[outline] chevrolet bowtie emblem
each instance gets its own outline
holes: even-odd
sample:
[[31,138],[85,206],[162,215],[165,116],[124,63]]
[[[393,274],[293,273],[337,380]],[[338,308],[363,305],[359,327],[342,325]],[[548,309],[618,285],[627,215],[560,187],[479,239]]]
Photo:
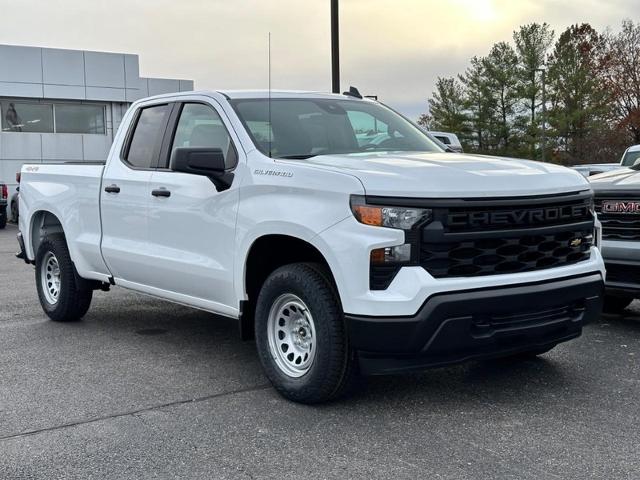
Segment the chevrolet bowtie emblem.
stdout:
[[583,241],[582,238],[575,238],[570,241],[570,246],[573,247],[577,247],[581,245]]

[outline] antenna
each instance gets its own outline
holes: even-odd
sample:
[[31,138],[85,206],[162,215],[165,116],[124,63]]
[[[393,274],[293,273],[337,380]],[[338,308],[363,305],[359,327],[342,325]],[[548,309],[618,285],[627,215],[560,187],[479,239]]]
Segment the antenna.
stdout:
[[269,157],[272,158],[272,135],[271,112],[271,31],[268,34],[268,120],[269,142]]

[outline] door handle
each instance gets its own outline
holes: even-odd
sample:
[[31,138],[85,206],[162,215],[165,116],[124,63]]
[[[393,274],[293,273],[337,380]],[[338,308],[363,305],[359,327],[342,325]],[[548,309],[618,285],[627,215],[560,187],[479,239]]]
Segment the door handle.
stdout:
[[170,191],[165,188],[159,188],[161,189],[156,189],[152,190],[151,194],[156,197],[170,197],[171,193]]
[[120,187],[114,184],[105,187],[104,191],[108,193],[119,193],[120,191]]

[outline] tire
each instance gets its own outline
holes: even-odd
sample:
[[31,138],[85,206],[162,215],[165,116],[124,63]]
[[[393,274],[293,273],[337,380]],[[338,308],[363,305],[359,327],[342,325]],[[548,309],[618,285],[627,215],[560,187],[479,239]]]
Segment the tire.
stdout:
[[623,312],[630,304],[634,299],[633,297],[623,296],[617,296],[605,295],[603,305],[603,312],[608,313],[619,314]]
[[11,217],[13,222],[17,224],[19,220],[19,216],[18,205],[16,201],[13,201],[11,205]]
[[7,221],[7,215],[6,206],[0,208],[0,229],[4,229],[6,227]]
[[265,281],[258,296],[255,319],[255,337],[260,360],[267,376],[277,391],[287,399],[301,403],[310,404],[326,402],[342,395],[352,386],[356,377],[354,353],[349,346],[343,313],[336,290],[322,266],[317,264],[297,263],[278,268]]
[[35,268],[36,285],[40,302],[45,313],[51,320],[59,322],[68,322],[80,320],[89,309],[92,299],[93,289],[86,287],[76,274],[68,249],[64,235],[60,234],[54,234],[44,238],[39,247],[36,255]]

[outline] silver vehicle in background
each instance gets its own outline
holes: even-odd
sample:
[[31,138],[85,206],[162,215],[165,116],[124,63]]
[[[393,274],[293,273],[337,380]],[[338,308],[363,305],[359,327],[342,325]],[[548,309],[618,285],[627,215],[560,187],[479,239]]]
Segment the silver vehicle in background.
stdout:
[[429,131],[428,133],[451,150],[458,153],[463,153],[463,149],[459,139],[456,134],[447,132],[433,131]]
[[602,226],[602,234],[601,251],[604,258],[607,272],[604,310],[613,313],[618,313],[625,309],[635,298],[640,298],[640,164],[634,165],[640,155],[640,146],[627,149],[621,163],[629,162],[630,167],[593,176],[589,178],[594,194],[595,209]]
[[632,167],[640,158],[640,145],[635,145],[628,148],[624,153],[619,163],[586,164],[571,167],[579,172],[584,176],[587,177],[619,169],[625,167]]

